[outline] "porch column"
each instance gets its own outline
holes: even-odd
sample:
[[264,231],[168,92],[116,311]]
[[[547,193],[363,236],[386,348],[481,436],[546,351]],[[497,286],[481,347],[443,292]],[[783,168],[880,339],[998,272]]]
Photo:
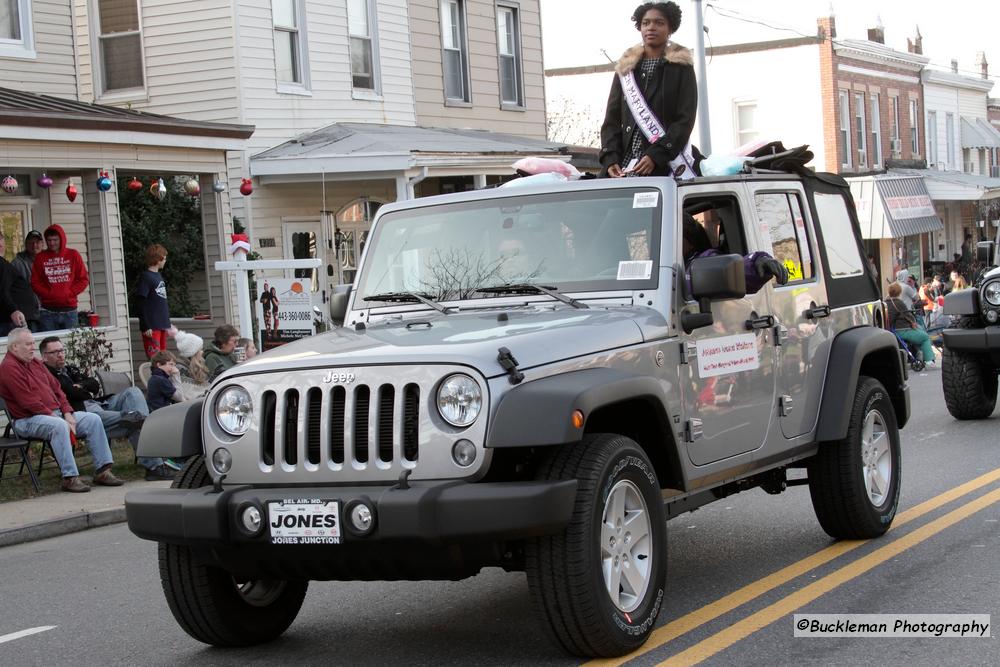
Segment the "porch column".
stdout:
[[208,285],[210,307],[213,320],[216,324],[227,323],[234,323],[233,293],[230,277],[215,268],[215,262],[222,260],[227,260],[226,251],[228,247],[227,226],[223,216],[224,205],[223,198],[228,196],[228,191],[221,193],[215,193],[211,186],[217,174],[202,174],[199,178],[202,188],[200,198],[205,258],[205,266]]

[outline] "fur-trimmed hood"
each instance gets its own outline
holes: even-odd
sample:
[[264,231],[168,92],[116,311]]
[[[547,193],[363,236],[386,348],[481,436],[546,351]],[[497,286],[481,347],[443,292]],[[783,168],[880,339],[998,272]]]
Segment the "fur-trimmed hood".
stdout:
[[[631,47],[625,51],[615,66],[616,73],[623,74],[634,69],[640,63],[643,58],[644,52],[644,46],[641,44]],[[687,48],[673,42],[669,42],[664,51],[663,59],[670,63],[693,66],[693,57],[691,51]]]

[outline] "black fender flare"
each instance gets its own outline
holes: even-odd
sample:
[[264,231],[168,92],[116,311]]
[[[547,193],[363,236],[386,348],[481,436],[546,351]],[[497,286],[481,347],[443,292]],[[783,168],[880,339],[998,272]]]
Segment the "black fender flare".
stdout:
[[151,413],[143,423],[136,455],[145,457],[180,458],[203,453],[203,445],[201,427],[201,417],[204,398],[163,407]]
[[870,326],[861,326],[842,332],[833,341],[828,364],[817,428],[816,440],[821,442],[839,440],[846,437],[854,394],[862,368],[885,385],[896,413],[897,424],[901,429],[908,420],[910,408],[909,399],[909,389],[897,339],[890,331]]
[[521,384],[503,396],[492,421],[486,444],[486,448],[509,448],[556,445],[580,442],[586,429],[586,422],[580,429],[573,426],[571,417],[574,410],[580,410],[586,419],[599,408],[632,399],[644,399],[658,406],[663,411],[665,424],[666,403],[662,387],[656,379],[650,376],[633,374],[610,368],[589,368],[547,377]]
[[954,291],[945,295],[944,306],[944,314],[955,316],[975,316],[980,314],[978,289],[966,289],[964,290]]

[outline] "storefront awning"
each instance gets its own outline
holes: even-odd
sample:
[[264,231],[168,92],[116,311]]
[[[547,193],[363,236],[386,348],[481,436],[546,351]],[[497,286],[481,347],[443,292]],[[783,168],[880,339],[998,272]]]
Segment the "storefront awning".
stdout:
[[961,140],[963,149],[1000,148],[1000,133],[986,121],[980,118],[961,116]]
[[858,178],[848,178],[857,209],[862,235],[865,239],[898,238],[944,229],[943,223],[935,212],[933,202],[921,177],[870,176]]
[[928,192],[934,201],[976,201],[1000,198],[1000,179],[980,174],[976,174],[953,171],[942,171],[930,169],[914,169],[894,168],[889,170],[889,174],[894,176],[921,177]]

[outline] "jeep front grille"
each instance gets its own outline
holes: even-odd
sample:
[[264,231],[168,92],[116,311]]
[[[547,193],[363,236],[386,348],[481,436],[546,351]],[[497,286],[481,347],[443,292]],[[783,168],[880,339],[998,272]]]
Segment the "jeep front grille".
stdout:
[[355,469],[363,469],[371,465],[386,469],[396,462],[416,463],[419,455],[419,416],[420,386],[406,383],[398,393],[393,383],[373,386],[363,384],[350,386],[312,387],[303,392],[298,389],[265,390],[261,399],[261,461],[266,466],[299,467],[300,450],[308,467],[340,467],[346,465]]

